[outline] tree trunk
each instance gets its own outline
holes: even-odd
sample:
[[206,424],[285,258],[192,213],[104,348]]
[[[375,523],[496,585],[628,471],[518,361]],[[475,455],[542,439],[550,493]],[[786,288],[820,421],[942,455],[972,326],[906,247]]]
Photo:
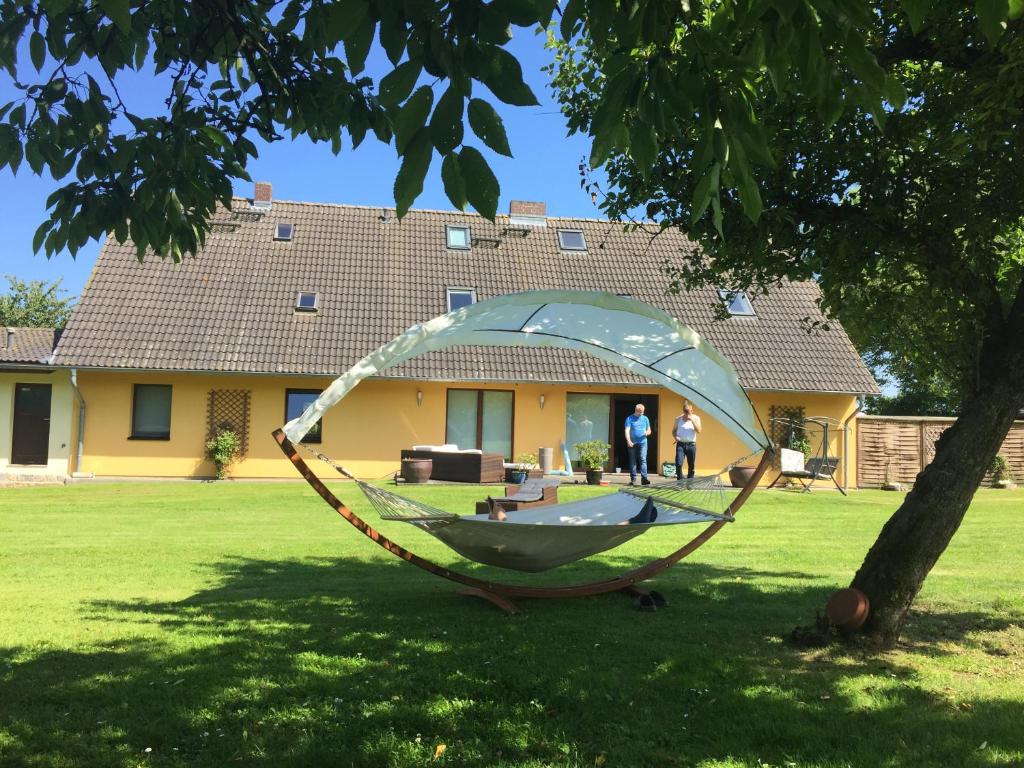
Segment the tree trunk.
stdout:
[[1015,323],[1008,322],[983,351],[980,379],[974,393],[963,404],[960,417],[938,440],[934,459],[917,477],[913,488],[901,506],[887,522],[850,585],[863,591],[870,599],[870,616],[860,634],[880,647],[890,647],[897,642],[910,608],[928,574],[955,534],[977,489],[1024,402],[1024,357]]

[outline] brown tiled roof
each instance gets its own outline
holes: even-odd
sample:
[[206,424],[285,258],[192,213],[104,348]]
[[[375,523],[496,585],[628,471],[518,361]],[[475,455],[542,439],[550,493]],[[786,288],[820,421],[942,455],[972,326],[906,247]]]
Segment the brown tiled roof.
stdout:
[[0,363],[36,363],[43,364],[48,363],[57,337],[59,333],[52,328],[22,327],[8,327],[0,326]]
[[[713,308],[718,298],[712,289],[667,296],[662,264],[694,246],[679,233],[667,232],[656,238],[603,221],[553,218],[524,237],[506,236],[507,216],[491,223],[472,213],[413,210],[399,222],[391,209],[275,201],[265,215],[225,213],[200,256],[177,265],[151,257],[139,264],[132,245],[108,240],[57,349],[57,362],[68,366],[268,373],[338,374],[410,326],[446,312],[446,287],[474,288],[479,299],[531,289],[551,288],[612,291],[656,304],[704,335],[733,362],[746,388],[875,393],[876,385],[844,331],[836,325],[811,337],[802,328],[803,317],[820,318],[814,284],[785,284],[754,301],[757,317],[716,320]],[[464,347],[414,358],[386,375],[429,379],[636,383],[643,380],[590,356],[563,351]],[[496,249],[480,244],[467,251],[446,249],[445,224],[470,225],[473,237],[499,239]],[[586,252],[559,251],[557,228],[582,229],[589,245]],[[316,314],[293,311],[298,291],[318,291],[320,308]],[[277,222],[294,224],[293,241],[274,241]],[[248,209],[248,201],[237,200],[236,212]]]

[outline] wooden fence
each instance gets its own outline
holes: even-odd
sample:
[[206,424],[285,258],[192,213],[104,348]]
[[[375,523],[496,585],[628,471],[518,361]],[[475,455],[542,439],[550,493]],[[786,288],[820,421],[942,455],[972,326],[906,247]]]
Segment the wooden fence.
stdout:
[[[864,488],[878,488],[888,481],[911,485],[920,471],[934,458],[935,443],[941,434],[954,423],[954,419],[941,417],[914,417],[860,416],[857,420],[857,474],[858,486]],[[1008,459],[1011,477],[1018,482],[1024,481],[1024,421],[1015,421],[999,452]]]

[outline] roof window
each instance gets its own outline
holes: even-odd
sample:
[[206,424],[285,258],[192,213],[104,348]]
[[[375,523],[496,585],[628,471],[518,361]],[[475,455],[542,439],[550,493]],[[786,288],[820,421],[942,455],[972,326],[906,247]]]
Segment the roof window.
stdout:
[[723,289],[718,289],[718,297],[723,301],[729,314],[733,316],[757,316],[750,300],[744,291],[735,291]]
[[317,312],[319,309],[319,294],[315,292],[299,292],[295,304],[295,311],[302,312]]
[[583,232],[579,230],[558,229],[559,246],[562,250],[583,251],[587,251],[587,244]]
[[467,288],[446,288],[448,312],[455,311],[471,305],[476,302],[476,294],[475,289]]
[[294,226],[292,223],[280,222],[276,224],[275,238],[274,239],[278,241],[291,241],[293,237]]
[[448,249],[465,250],[470,250],[472,241],[469,227],[461,226],[446,225],[446,241]]

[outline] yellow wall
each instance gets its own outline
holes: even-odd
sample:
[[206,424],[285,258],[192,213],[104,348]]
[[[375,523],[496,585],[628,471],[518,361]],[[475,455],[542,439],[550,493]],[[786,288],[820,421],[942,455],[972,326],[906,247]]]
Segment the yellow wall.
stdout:
[[[74,455],[74,434],[77,417],[77,410],[68,372],[62,369],[48,374],[25,371],[0,372],[0,475],[63,477],[74,469],[70,465]],[[48,457],[48,465],[30,466],[11,465],[10,461],[12,448],[15,387],[17,383],[51,384],[51,406]]]
[[[297,477],[294,470],[281,454],[270,433],[283,424],[285,389],[318,389],[328,386],[330,378],[79,371],[79,384],[87,405],[83,471],[101,476],[211,476],[214,468],[202,457],[206,428],[207,393],[212,389],[244,389],[252,391],[248,454],[229,471],[233,477]],[[655,437],[659,446],[659,462],[675,458],[671,430],[683,402],[676,394],[654,388],[509,384],[487,385],[382,380],[364,382],[324,417],[322,451],[364,478],[388,477],[399,469],[399,451],[415,444],[440,444],[445,442],[446,391],[450,388],[514,390],[515,396],[513,457],[525,452],[536,453],[541,446],[554,448],[554,468],[562,467],[560,444],[565,432],[566,392],[660,394],[659,416]],[[171,439],[166,441],[130,440],[132,384],[172,384]],[[750,396],[766,425],[770,405],[803,404],[807,413],[845,419],[856,408],[853,396],[755,392]],[[716,471],[747,451],[716,421],[706,417],[698,454],[698,471]],[[851,431],[849,466],[853,468],[856,441]],[[416,391],[423,391],[422,405],[417,405]],[[543,410],[540,406],[540,395],[546,396]],[[330,472],[321,465],[317,472]]]

